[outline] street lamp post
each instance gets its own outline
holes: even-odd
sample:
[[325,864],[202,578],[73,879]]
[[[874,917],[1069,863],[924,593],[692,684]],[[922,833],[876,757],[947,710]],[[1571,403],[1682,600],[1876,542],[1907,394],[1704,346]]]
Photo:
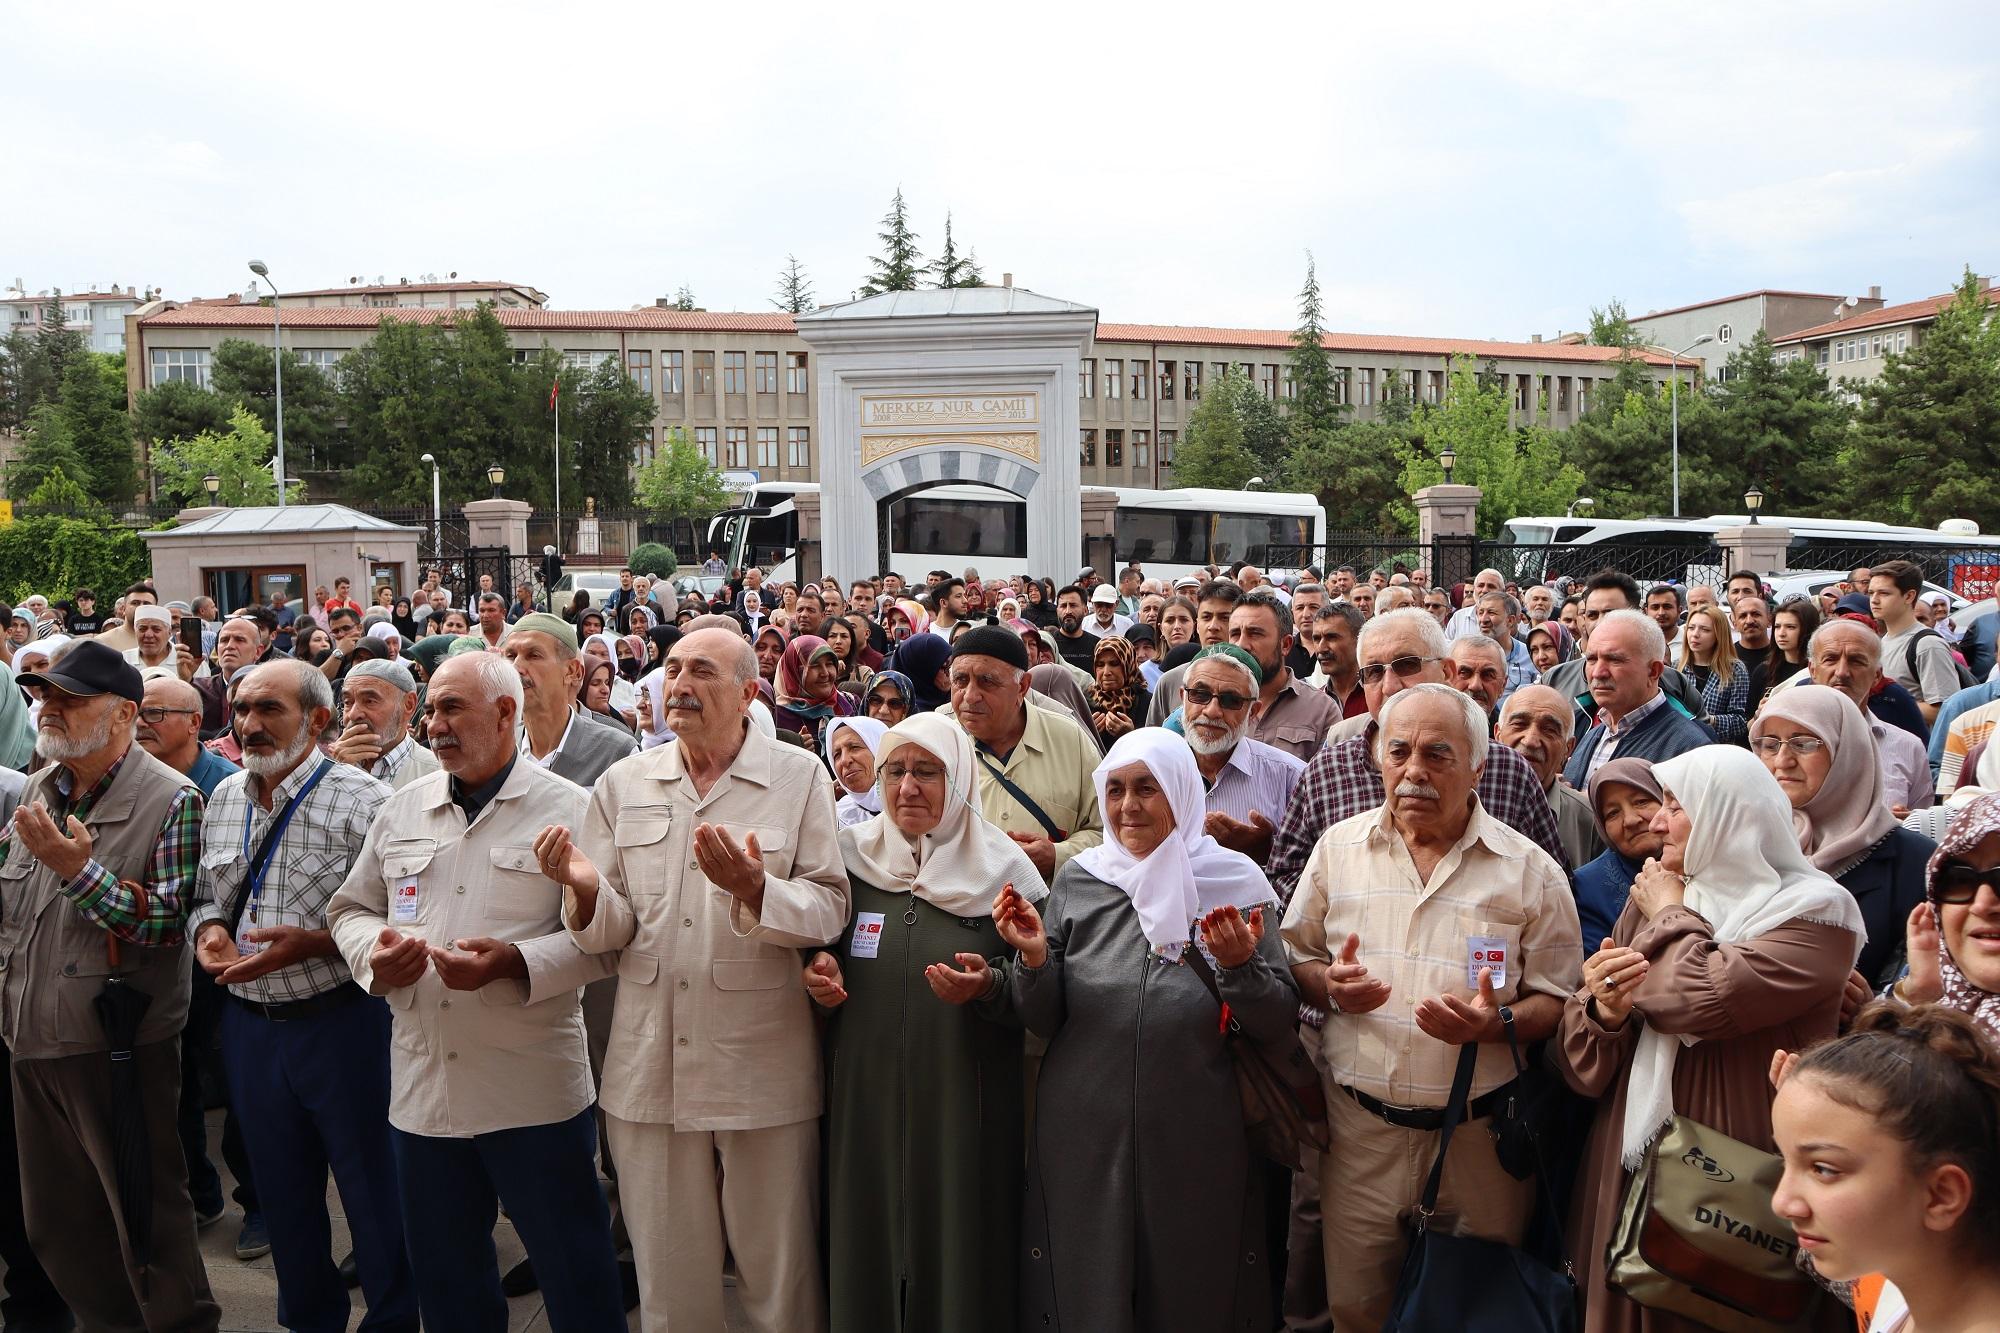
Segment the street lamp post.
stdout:
[[[274,475],[277,482],[277,506],[283,508],[286,503],[286,480],[282,386],[282,333],[278,294],[275,282],[271,282],[274,323],[275,449]],[[252,273],[269,281],[269,269],[263,260],[251,260],[248,266]]]
[[486,472],[487,478],[492,487],[491,499],[503,499],[501,490],[506,475],[504,466],[496,463],[489,466]]
[[221,479],[217,474],[209,473],[203,479],[203,486],[211,506],[216,505]]
[[1743,499],[1749,516],[1749,525],[1759,525],[1759,512],[1763,502],[1764,496],[1761,490],[1754,485],[1745,492]]
[[1452,484],[1452,474],[1455,466],[1456,458],[1456,451],[1450,447],[1446,447],[1439,452],[1438,457],[1443,473],[1443,484],[1448,485]]
[[1675,518],[1680,518],[1680,478],[1678,453],[1677,368],[1679,358],[1692,350],[1713,340],[1713,335],[1704,334],[1684,348],[1670,354],[1670,407],[1672,442],[1672,511]]
[[1594,508],[1595,500],[1590,497],[1579,497],[1567,505],[1565,517],[1574,516],[1575,511],[1580,508],[1585,509]]
[[421,456],[420,462],[431,466],[433,486],[432,520],[433,538],[433,561],[441,563],[441,514],[439,472],[439,467],[433,455],[427,452]]
[[1265,479],[1260,476],[1252,476],[1240,489],[1243,491],[1247,491],[1253,487],[1264,484]]

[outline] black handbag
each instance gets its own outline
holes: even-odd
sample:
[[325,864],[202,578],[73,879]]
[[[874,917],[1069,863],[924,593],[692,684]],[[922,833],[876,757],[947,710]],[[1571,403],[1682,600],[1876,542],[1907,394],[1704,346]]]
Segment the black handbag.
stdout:
[[1261,1157],[1297,1172],[1301,1167],[1304,1150],[1325,1153],[1330,1145],[1324,1084],[1296,1040],[1287,1040],[1282,1050],[1269,1053],[1241,1027],[1220,995],[1214,972],[1192,939],[1182,956],[1217,1001],[1226,1017],[1222,1036],[1234,1068],[1249,1147]]
[[1413,1224],[1414,1232],[1383,1333],[1435,1333],[1439,1329],[1468,1333],[1574,1333],[1579,1325],[1578,1294],[1570,1264],[1555,1270],[1522,1249],[1495,1241],[1450,1235],[1432,1228],[1449,1142],[1465,1115],[1478,1049],[1474,1042],[1462,1046],[1435,1158]]

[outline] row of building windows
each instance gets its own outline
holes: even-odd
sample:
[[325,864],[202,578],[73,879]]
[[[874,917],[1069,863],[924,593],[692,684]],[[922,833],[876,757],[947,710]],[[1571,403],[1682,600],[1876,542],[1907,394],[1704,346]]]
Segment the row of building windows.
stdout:
[[[810,431],[808,427],[760,427],[754,429],[754,463],[752,450],[753,428],[697,426],[690,431],[693,441],[704,459],[717,468],[774,468],[809,469],[812,465]],[[663,432],[656,428],[647,428],[633,450],[634,467],[642,467],[656,459]],[[782,460],[780,453],[781,437],[783,446]]]
[[[1161,360],[1156,364],[1148,360],[1103,358],[1101,378],[1098,358],[1084,358],[1080,364],[1081,399],[1089,400],[1100,396],[1107,401],[1129,398],[1141,402],[1156,394],[1160,401],[1173,401],[1178,396],[1188,401],[1199,401],[1204,384],[1219,381],[1232,363]],[[1259,387],[1265,397],[1291,399],[1296,395],[1289,364],[1244,362],[1235,364],[1240,372]]]
[[[1101,431],[1106,468],[1124,467],[1126,446],[1129,437],[1132,467],[1142,473],[1153,468],[1153,437],[1148,429],[1127,430],[1112,428]],[[1087,467],[1096,465],[1100,434],[1099,429],[1083,428],[1080,437],[1080,456],[1082,464]],[[1162,430],[1158,433],[1159,465],[1162,469],[1170,468],[1177,435],[1176,430]]]
[[[721,352],[722,392],[731,395],[744,395],[753,383],[757,395],[774,395],[779,392],[780,354],[776,352]],[[687,372],[691,371],[694,394],[711,395],[715,392],[716,352],[699,351],[689,354],[679,351],[660,351],[658,357],[658,395],[666,398],[683,394]],[[784,392],[801,396],[809,391],[806,352],[783,352]],[[627,353],[627,370],[632,379],[650,396],[654,393],[655,352],[637,349]]]

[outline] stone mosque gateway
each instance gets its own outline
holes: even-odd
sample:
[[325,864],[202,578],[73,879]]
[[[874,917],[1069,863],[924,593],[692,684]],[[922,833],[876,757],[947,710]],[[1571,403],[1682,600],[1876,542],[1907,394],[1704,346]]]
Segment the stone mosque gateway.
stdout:
[[1010,492],[1024,499],[1028,567],[1058,578],[1076,569],[1083,548],[1085,496],[1080,485],[1078,390],[1081,358],[1097,327],[1096,310],[1010,286],[888,293],[799,315],[796,330],[816,354],[821,482],[816,507],[799,497],[800,548],[819,551],[816,571],[846,577],[889,567],[888,506],[902,497],[940,485],[981,484]]

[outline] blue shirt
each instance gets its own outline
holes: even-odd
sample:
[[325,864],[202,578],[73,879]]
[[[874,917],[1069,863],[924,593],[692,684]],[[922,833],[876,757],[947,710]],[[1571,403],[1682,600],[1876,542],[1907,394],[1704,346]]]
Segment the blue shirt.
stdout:
[[240,770],[239,766],[203,747],[198,747],[197,758],[187,775],[200,791],[206,802],[223,779]]
[[2000,698],[2000,681],[1989,681],[1957,691],[1941,705],[1939,713],[1932,724],[1928,747],[1929,764],[1933,780],[1938,779],[1947,736],[1952,721],[1965,712]]
[[1540,680],[1540,673],[1533,663],[1529,650],[1524,642],[1517,638],[1510,638],[1508,642],[1509,652],[1506,665],[1507,685],[1501,699],[1502,704],[1516,690],[1523,686],[1536,683]]

